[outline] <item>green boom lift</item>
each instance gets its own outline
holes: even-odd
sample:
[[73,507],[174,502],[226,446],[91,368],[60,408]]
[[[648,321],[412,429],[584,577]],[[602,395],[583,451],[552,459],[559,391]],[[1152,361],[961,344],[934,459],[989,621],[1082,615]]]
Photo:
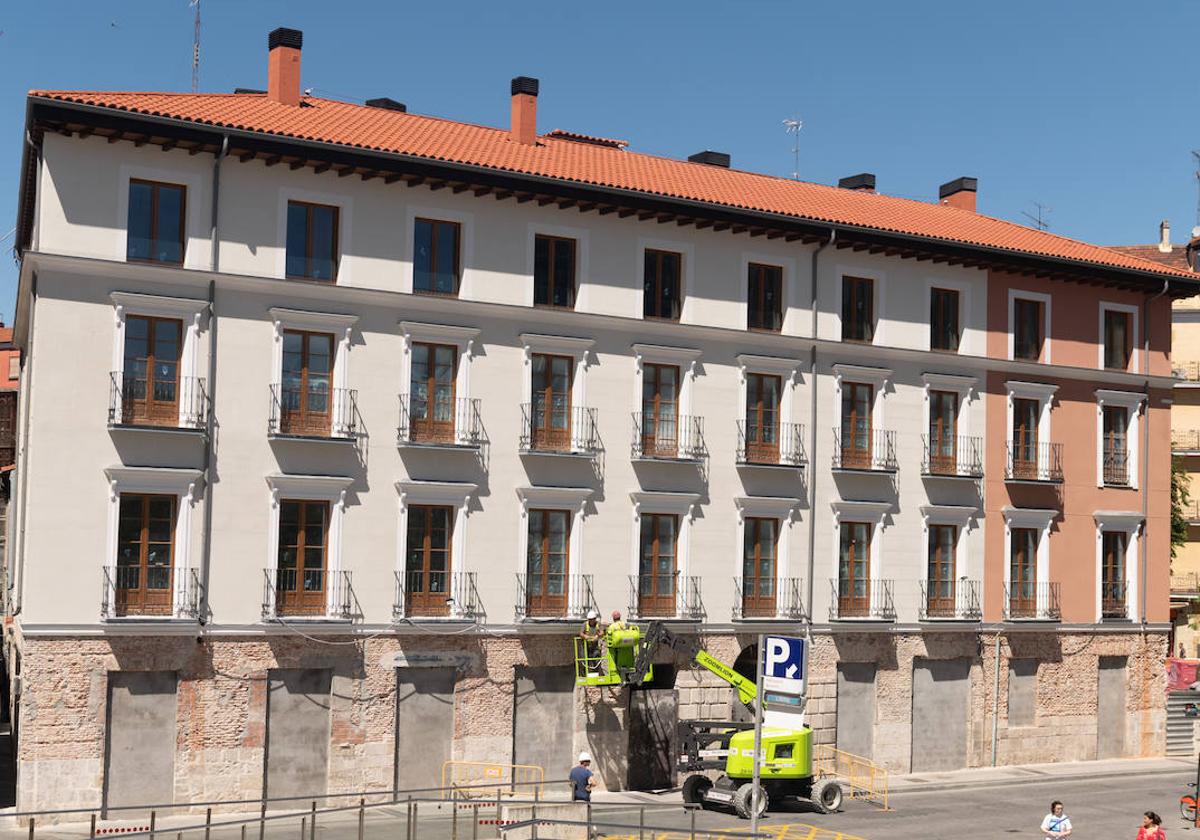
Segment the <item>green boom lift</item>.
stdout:
[[[685,803],[729,809],[748,820],[753,804],[754,724],[730,721],[681,720],[678,724],[678,771],[687,775],[681,784]],[[733,685],[740,701],[753,711],[759,701],[756,682],[745,677],[701,648],[697,638],[676,635],[664,623],[655,621],[642,630],[639,625],[618,625],[606,632],[603,647],[590,647],[581,639],[576,639],[576,662],[577,684],[587,686],[637,686],[653,680],[652,660],[664,646]],[[766,812],[769,803],[791,798],[807,800],[822,814],[839,809],[844,794],[835,778],[815,776],[812,761],[812,731],[798,715],[782,715],[780,720],[764,721],[761,739],[759,814]],[[715,780],[703,771],[721,770]]]

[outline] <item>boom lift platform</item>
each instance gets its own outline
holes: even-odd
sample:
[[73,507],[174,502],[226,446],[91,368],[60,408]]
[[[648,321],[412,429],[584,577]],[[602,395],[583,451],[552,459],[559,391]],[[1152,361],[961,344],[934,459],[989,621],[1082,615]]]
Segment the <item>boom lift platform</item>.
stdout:
[[[591,647],[581,638],[575,639],[577,686],[638,686],[653,680],[653,659],[664,647],[721,678],[736,690],[739,700],[753,712],[759,701],[756,682],[747,678],[702,649],[697,638],[677,635],[659,620],[642,628],[638,625],[618,625],[607,632],[602,649]],[[747,820],[753,807],[754,724],[730,721],[681,720],[678,724],[678,772],[688,774],[681,784],[684,802],[732,810]],[[803,721],[803,713],[772,713],[762,728],[760,775],[759,814],[766,812],[769,802],[790,798],[806,799],[821,813],[839,810],[844,795],[836,779],[813,774],[812,730]],[[721,771],[715,780],[703,771]]]

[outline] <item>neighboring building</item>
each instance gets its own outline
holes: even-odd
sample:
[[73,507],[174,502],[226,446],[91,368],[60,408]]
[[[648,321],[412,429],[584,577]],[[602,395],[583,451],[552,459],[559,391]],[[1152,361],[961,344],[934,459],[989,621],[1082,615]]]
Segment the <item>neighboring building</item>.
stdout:
[[22,260],[15,342],[25,352],[14,535],[10,667],[19,668],[19,808],[307,793],[436,783],[444,759],[540,764],[559,779],[579,749],[591,750],[607,787],[669,782],[673,718],[729,714],[729,692],[681,663],[664,662],[646,691],[573,691],[572,634],[588,606],[671,620],[744,668],[759,631],[812,632],[809,718],[819,738],[899,771],[1162,753],[1168,624],[1170,300],[1198,290],[1190,273],[976,214],[974,178],[944,184],[940,206],[878,195],[870,175],[827,187],[736,171],[715,151],[678,161],[629,153],[622,142],[536,127],[537,81],[514,79],[509,130],[412,115],[389,99],[354,105],[301,95],[299,32],[271,33],[267,94],[31,92],[17,236]]
[[[1187,506],[1189,525],[1187,544],[1177,548],[1171,563],[1171,619],[1174,629],[1171,655],[1177,655],[1181,645],[1186,657],[1200,657],[1200,632],[1192,626],[1200,617],[1194,616],[1193,603],[1200,598],[1200,297],[1174,299],[1172,306],[1171,364],[1176,380],[1171,413],[1172,427],[1172,451],[1188,471],[1190,499]],[[1114,250],[1159,263],[1175,269],[1196,272],[1200,258],[1200,227],[1193,230],[1191,240],[1186,246],[1173,245],[1170,240],[1170,224],[1164,220],[1159,227],[1159,242],[1153,245],[1117,246]]]

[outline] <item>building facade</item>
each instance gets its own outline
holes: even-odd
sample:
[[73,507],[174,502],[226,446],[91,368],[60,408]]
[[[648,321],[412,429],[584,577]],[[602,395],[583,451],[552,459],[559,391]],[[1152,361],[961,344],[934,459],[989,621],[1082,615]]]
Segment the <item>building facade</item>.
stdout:
[[610,789],[669,783],[675,718],[730,715],[730,691],[667,659],[642,691],[575,691],[572,636],[588,608],[671,621],[744,669],[760,631],[812,633],[808,717],[819,739],[901,771],[1162,752],[1163,662],[1168,638],[1170,301],[1196,290],[1187,273],[977,215],[973,178],[947,183],[938,205],[878,196],[869,177],[827,188],[735,171],[713,151],[679,162],[632,154],[621,141],[536,129],[536,80],[513,79],[511,128],[492,129],[412,115],[390,99],[354,106],[300,95],[300,33],[281,29],[270,35],[268,91],[222,95],[31,92],[19,228],[22,265],[14,342],[24,351],[6,649],[14,683],[19,808],[268,796],[437,784],[444,760],[538,764],[556,779],[587,748]]

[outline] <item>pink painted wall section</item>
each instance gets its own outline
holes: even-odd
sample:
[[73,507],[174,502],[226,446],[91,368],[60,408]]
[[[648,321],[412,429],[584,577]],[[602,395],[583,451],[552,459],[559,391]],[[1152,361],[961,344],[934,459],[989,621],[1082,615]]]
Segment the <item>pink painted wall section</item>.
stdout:
[[[986,424],[985,531],[985,619],[991,621],[1002,619],[1004,574],[1009,560],[1005,550],[1004,507],[1050,509],[1060,511],[1049,533],[1049,580],[1059,583],[1063,622],[1086,623],[1098,621],[1096,589],[1099,572],[1096,543],[1097,527],[1094,516],[1097,511],[1141,511],[1142,497],[1140,490],[1098,486],[1097,469],[1098,445],[1096,383],[1041,377],[1016,376],[999,372],[989,374],[985,387]],[[1147,515],[1145,532],[1147,563],[1146,619],[1152,623],[1169,620],[1170,510],[1169,390],[1153,390],[1149,398],[1150,453],[1142,452],[1143,439],[1139,428],[1139,460],[1148,454]],[[1051,408],[1050,441],[1062,444],[1063,484],[1056,486],[1005,482],[1008,431],[1006,382],[1015,379],[1059,385]],[[1142,487],[1142,463],[1135,480]],[[1140,613],[1140,595],[1132,608]]]
[[[1009,290],[1024,291],[1051,297],[1049,334],[1051,362],[1056,365],[1091,368],[1099,367],[1100,325],[1100,303],[1109,303],[1136,306],[1138,354],[1144,349],[1146,305],[1149,295],[1102,286],[1025,276],[990,270],[988,277],[987,355],[991,358],[1008,359],[1009,309]],[[1150,372],[1155,375],[1170,375],[1170,329],[1171,317],[1170,298],[1163,296],[1150,302]]]

